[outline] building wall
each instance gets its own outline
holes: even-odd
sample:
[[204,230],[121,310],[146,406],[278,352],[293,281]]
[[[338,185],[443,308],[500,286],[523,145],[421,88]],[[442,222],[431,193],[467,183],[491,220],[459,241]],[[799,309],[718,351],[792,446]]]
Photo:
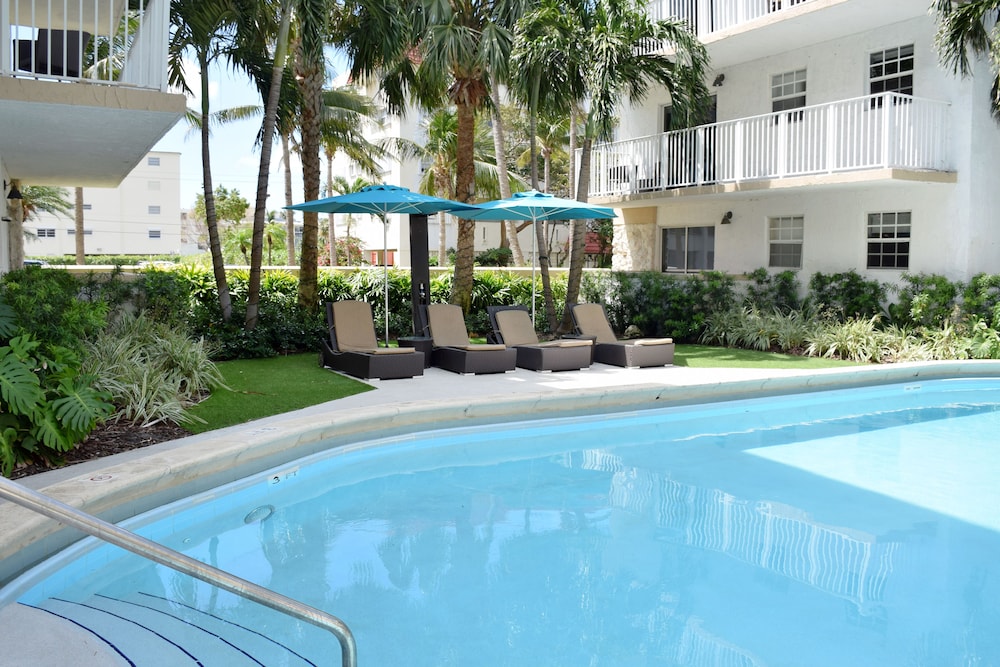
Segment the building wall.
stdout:
[[[86,254],[157,255],[181,253],[180,153],[154,151],[147,154],[117,188],[84,188],[84,242]],[[41,214],[25,223],[25,228],[38,236],[25,242],[26,256],[58,257],[75,254],[75,224],[72,211],[68,216]],[[69,201],[73,201],[74,189],[67,187]]]
[[[724,194],[690,194],[678,189],[619,207],[613,267],[624,270],[660,270],[662,229],[670,227],[715,225],[715,269],[737,274],[768,266],[768,216],[802,215],[804,219],[801,273],[806,277],[816,272],[837,272],[852,269],[883,282],[898,282],[902,269],[866,269],[868,213],[909,211],[912,216],[909,273],[941,273],[954,280],[966,279],[979,272],[1000,273],[1000,194],[996,185],[1000,180],[1000,127],[990,117],[988,103],[992,74],[987,62],[976,62],[975,77],[963,79],[940,66],[933,44],[936,26],[931,15],[890,25],[868,26],[852,36],[730,66],[717,73],[725,74],[723,85],[710,88],[717,99],[717,120],[722,121],[771,113],[771,75],[807,69],[806,105],[822,104],[868,95],[870,52],[914,43],[914,96],[948,102],[950,152],[956,175],[952,182],[863,175],[834,184],[802,179],[795,185],[774,180],[762,189],[737,188]],[[619,139],[653,135],[661,131],[663,105],[669,103],[666,92],[654,93],[641,105],[623,110]],[[655,216],[629,214],[630,208],[655,207]],[[720,224],[726,210],[733,212],[732,224]],[[619,229],[627,238],[618,239]]]

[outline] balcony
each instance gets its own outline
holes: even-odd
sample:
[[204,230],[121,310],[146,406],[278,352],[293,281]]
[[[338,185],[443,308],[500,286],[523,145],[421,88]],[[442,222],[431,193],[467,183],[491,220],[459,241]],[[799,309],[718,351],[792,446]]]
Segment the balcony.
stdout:
[[[684,21],[708,48],[713,68],[718,69],[823,42],[856,34],[862,26],[871,29],[915,18],[927,18],[927,4],[908,0],[650,0],[647,6],[651,19],[675,19]],[[657,42],[648,42],[639,47],[645,52],[669,51]]]
[[0,48],[0,97],[5,101],[0,113],[0,155],[10,176],[32,184],[116,186],[153,144],[184,114],[185,97],[167,92],[167,43],[169,32],[169,0],[0,0],[0,38],[7,46]]
[[953,170],[948,137],[949,119],[947,103],[892,93],[886,93],[718,123],[595,146],[590,163],[590,196],[596,198],[618,198],[630,195],[709,185],[707,193],[722,192],[756,181],[763,187],[776,180],[891,169],[947,173]]

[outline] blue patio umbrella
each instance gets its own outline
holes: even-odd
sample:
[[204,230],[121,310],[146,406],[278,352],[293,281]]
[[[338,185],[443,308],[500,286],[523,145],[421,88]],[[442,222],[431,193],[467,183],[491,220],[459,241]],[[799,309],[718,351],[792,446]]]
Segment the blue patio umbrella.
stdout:
[[534,190],[515,193],[509,198],[487,202],[475,205],[473,210],[462,211],[461,216],[466,219],[499,221],[504,220],[532,221],[532,321],[535,321],[535,234],[534,225],[539,221],[585,219],[608,219],[617,217],[612,208],[569,199],[561,198]]
[[[379,216],[383,224],[383,238],[384,244],[383,261],[385,288],[385,338],[388,345],[389,328],[387,260],[387,216],[391,214],[424,215],[445,211],[454,211],[472,209],[470,205],[414,192],[399,186],[381,184],[364,187],[359,191],[293,205],[284,208],[302,211],[329,213],[367,213]],[[422,270],[422,275],[429,274],[429,267],[410,266],[412,271]],[[414,303],[414,322],[416,323],[418,304]],[[426,264],[426,248],[420,254]],[[417,293],[411,289],[411,294]]]

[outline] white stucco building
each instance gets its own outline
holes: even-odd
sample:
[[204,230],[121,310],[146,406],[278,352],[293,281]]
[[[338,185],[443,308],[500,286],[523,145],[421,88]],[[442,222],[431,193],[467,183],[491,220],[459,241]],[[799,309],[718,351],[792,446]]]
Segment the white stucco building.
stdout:
[[[180,153],[154,151],[147,154],[116,188],[84,188],[84,244],[86,254],[141,255],[182,254],[182,220],[180,206]],[[24,228],[35,236],[25,242],[26,255],[58,257],[75,254],[75,222],[72,216],[60,216],[43,213],[25,222]]]
[[681,273],[712,269],[738,274],[759,268],[800,270],[803,284],[813,273],[855,270],[868,278],[895,283],[903,272],[943,274],[956,281],[981,272],[1000,273],[1000,127],[989,114],[989,92],[993,78],[987,62],[975,62],[975,76],[963,80],[941,66],[934,45],[936,23],[925,0],[659,0],[650,6],[654,15],[686,18],[709,49],[712,69],[708,81],[715,103],[703,126],[677,131],[669,131],[670,101],[667,92],[653,93],[641,105],[623,109],[618,142],[595,147],[590,174],[590,201],[615,206],[614,268],[622,270],[656,270]]
[[[2,219],[0,226],[0,273],[11,269],[11,224],[20,213],[20,206],[12,205],[19,190],[14,186],[41,185],[93,188],[116,188],[143,161],[154,144],[183,116],[187,104],[184,95],[167,92],[167,43],[169,32],[169,1],[149,0],[128,21],[125,13],[130,4],[115,0],[98,0],[82,3],[65,0],[19,0],[0,11],[0,41],[12,48],[0,49],[0,172],[3,178]],[[111,35],[128,29],[130,38],[113,40],[112,50],[124,44],[126,50],[111,55],[122,67],[103,71],[89,68]]]

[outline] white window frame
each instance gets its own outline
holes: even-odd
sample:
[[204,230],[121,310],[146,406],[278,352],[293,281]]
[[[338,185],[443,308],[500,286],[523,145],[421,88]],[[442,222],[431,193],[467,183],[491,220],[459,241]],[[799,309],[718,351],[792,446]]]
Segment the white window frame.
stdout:
[[147,165],[156,167],[160,166],[160,156],[147,156]]
[[910,270],[910,249],[912,230],[912,211],[891,211],[868,213],[866,219],[866,267],[870,269]]
[[148,229],[148,238],[153,239],[159,239],[162,237],[161,230],[157,229]]
[[[807,69],[802,69],[785,72],[771,76],[771,100],[773,113],[798,109],[806,106],[807,84]],[[789,118],[800,118],[801,114],[789,114]]]
[[[660,228],[661,271],[665,273],[695,273],[708,270],[714,270],[715,240],[715,225],[706,225],[704,226],[672,227]],[[683,249],[670,253],[667,246],[672,235],[683,243]],[[683,259],[684,266],[669,266],[668,262],[672,257],[677,257],[678,252]],[[692,248],[692,244],[697,245],[702,241],[706,247]]]
[[[788,216],[776,216],[768,218],[768,267],[772,268],[798,270],[802,268],[802,252],[804,237],[804,215],[790,215]],[[797,263],[787,263],[775,262],[779,260],[793,258],[797,254]]]
[[161,207],[158,205],[148,205],[147,210],[148,215],[157,215],[161,214]]
[[56,238],[56,228],[36,228],[36,236],[39,238]]
[[[914,95],[914,81],[915,63],[914,44],[909,44],[876,51],[869,54],[868,78],[869,82],[869,93],[875,95],[887,92],[895,92],[908,95]],[[907,86],[905,80],[909,79]]]

